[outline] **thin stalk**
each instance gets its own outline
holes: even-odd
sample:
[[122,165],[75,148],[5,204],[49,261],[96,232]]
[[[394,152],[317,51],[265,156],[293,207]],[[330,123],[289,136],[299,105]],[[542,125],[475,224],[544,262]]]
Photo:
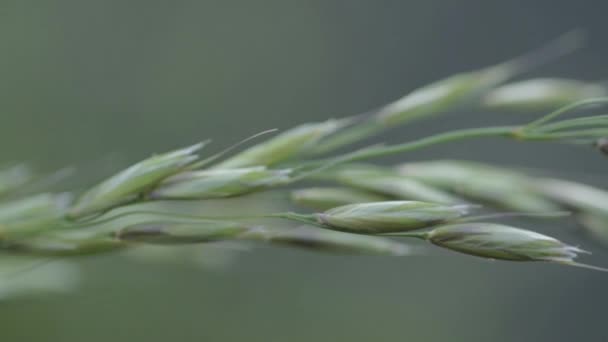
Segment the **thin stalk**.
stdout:
[[587,138],[596,138],[600,136],[608,136],[608,128],[597,128],[599,129],[576,130],[577,131],[565,132],[539,133],[525,133],[525,140],[555,140]]
[[521,137],[518,131],[521,126],[504,126],[500,127],[491,127],[457,130],[438,134],[407,143],[400,144],[389,146],[380,146],[367,148],[363,149],[337,157],[322,160],[312,161],[304,165],[308,167],[319,167],[316,172],[341,164],[358,161],[412,151],[438,144],[461,140],[485,137],[510,137],[517,138]]
[[608,104],[608,97],[603,97],[601,98],[595,98],[579,101],[561,108],[546,115],[530,123],[524,127],[524,130],[533,130],[554,119],[562,115],[577,109],[593,105]]
[[608,115],[598,115],[596,116],[579,118],[567,120],[545,125],[537,130],[543,132],[551,132],[566,128],[575,128],[591,126],[604,125],[608,125]]

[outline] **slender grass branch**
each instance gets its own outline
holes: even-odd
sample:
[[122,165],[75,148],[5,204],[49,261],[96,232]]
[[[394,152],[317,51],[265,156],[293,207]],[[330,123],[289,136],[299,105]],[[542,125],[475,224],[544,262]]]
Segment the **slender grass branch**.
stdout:
[[305,162],[303,165],[309,168],[318,168],[324,170],[342,164],[359,161],[402,153],[409,152],[439,144],[468,139],[487,137],[499,137],[520,138],[519,132],[520,126],[504,126],[500,127],[493,127],[466,129],[453,131],[442,133],[427,137],[414,141],[406,143],[389,146],[383,146],[369,147],[340,156],[332,158],[314,161]]
[[599,105],[608,104],[608,98],[604,97],[599,98],[595,98],[579,101],[561,108],[546,115],[532,122],[524,127],[525,130],[530,131],[539,128],[543,125],[560,116],[573,111],[578,110],[582,108],[591,106],[595,105]]

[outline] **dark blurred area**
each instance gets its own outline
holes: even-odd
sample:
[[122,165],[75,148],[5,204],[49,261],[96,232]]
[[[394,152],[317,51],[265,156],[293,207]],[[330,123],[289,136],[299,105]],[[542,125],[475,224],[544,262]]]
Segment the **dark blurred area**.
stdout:
[[[585,28],[589,39],[584,49],[525,76],[559,76],[604,81],[608,48],[605,44],[607,2],[435,0],[383,1],[3,1],[0,5],[0,111],[2,115],[0,152],[4,161],[27,161],[48,172],[70,165],[81,167],[92,181],[141,158],[209,138],[215,141],[209,151],[217,151],[256,132],[368,111],[397,98],[411,90],[452,74],[491,65],[524,53],[572,29]],[[1,336],[4,341],[403,341],[603,341],[606,335],[601,304],[607,302],[605,274],[544,264],[491,262],[445,252],[410,258],[339,257],[274,248],[260,248],[240,254],[228,267],[201,268],[187,263],[144,263],[117,256],[92,257],[83,261],[84,272],[82,288],[73,293],[0,302]],[[494,140],[477,140],[434,147],[382,162],[440,158],[459,158],[546,169],[552,174],[604,186],[605,159],[591,148]],[[454,128],[530,121],[531,115],[460,112],[396,129],[374,141],[399,142]],[[568,220],[539,222],[540,230],[592,250],[591,263],[608,266],[608,252],[602,245],[584,240]],[[524,225],[536,229],[532,220]]]

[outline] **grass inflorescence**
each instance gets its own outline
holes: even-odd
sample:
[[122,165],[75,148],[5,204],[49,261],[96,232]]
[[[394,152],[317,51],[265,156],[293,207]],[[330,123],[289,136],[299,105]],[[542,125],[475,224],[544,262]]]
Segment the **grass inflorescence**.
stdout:
[[[419,89],[390,104],[368,114],[299,125],[269,138],[257,135],[252,138],[264,140],[256,144],[247,139],[240,143],[251,145],[240,152],[233,152],[238,144],[217,155],[202,157],[206,142],[149,157],[80,192],[23,192],[40,177],[24,164],[7,165],[0,169],[0,250],[4,255],[0,265],[6,263],[27,269],[32,259],[65,258],[61,267],[70,268],[68,259],[153,245],[178,246],[224,242],[278,245],[320,252],[374,255],[404,256],[418,253],[404,238],[419,238],[439,247],[483,258],[516,261],[541,261],[599,269],[579,263],[573,259],[584,250],[530,230],[491,223],[489,219],[511,216],[561,217],[564,210],[569,210],[591,236],[608,242],[608,192],[592,186],[564,180],[528,175],[518,170],[475,162],[455,160],[411,161],[394,167],[371,164],[374,158],[390,155],[401,155],[431,146],[463,140],[497,137],[526,142],[540,141],[585,144],[607,151],[608,115],[564,116],[607,104],[605,84],[550,78],[508,82],[533,67],[572,48],[573,37],[567,35],[536,52],[495,66],[453,76]],[[394,145],[376,145],[340,154],[318,157],[403,124],[448,112],[464,105],[474,108],[517,112],[529,110],[547,111],[536,120],[525,120],[519,125],[471,128],[449,131]],[[269,189],[287,193],[299,211],[265,211],[252,214],[202,214],[196,210],[174,210],[186,201],[189,208],[265,192]],[[52,288],[57,288],[57,278],[48,276]]]

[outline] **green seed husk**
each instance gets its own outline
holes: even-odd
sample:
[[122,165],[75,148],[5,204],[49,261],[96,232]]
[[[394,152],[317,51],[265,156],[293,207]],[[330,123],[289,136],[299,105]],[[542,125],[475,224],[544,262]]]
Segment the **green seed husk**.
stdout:
[[485,96],[482,102],[484,107],[489,109],[496,110],[524,112],[525,111],[546,111],[555,109],[569,104],[578,101],[590,98],[606,96],[608,92],[606,88],[603,84],[586,82],[568,79],[543,78],[541,79],[532,79],[518,82],[510,83],[494,89]]
[[6,224],[36,220],[61,217],[68,207],[70,198],[69,194],[51,194],[47,193],[35,195],[7,202],[0,203],[0,224]]
[[298,126],[278,135],[271,139],[253,146],[218,164],[213,167],[215,169],[231,169],[255,166],[271,166],[284,161],[294,158],[308,150],[324,137],[332,133],[343,126],[346,122],[343,120],[329,120],[324,122],[305,124]]
[[232,169],[217,169],[185,172],[167,179],[151,192],[149,197],[155,199],[203,199],[224,198],[247,194],[256,191],[271,187],[285,184],[289,182],[293,170],[287,169],[270,170],[263,166],[255,167]]
[[234,222],[219,220],[198,220],[195,222],[177,222],[163,221],[139,223],[125,227],[116,232],[115,237],[120,241],[167,245],[178,244],[185,244],[198,243],[230,239],[235,239],[238,235],[251,229],[251,225],[244,224],[239,222]]
[[50,234],[44,233],[25,239],[11,240],[3,241],[1,249],[7,252],[19,255],[44,256],[51,257],[67,257],[91,255],[116,251],[118,249],[126,247],[124,243],[111,237],[83,237],[60,233],[58,234]]
[[425,228],[455,220],[467,214],[469,206],[463,205],[443,205],[432,203],[412,201],[387,201],[383,202],[363,203],[341,206],[316,215],[318,222],[332,229],[355,233],[370,234],[376,234],[408,231]]
[[413,162],[400,165],[397,169],[403,175],[457,194],[468,199],[510,210],[525,212],[548,212],[559,211],[560,207],[537,192],[533,187],[534,179],[512,170],[475,162],[455,160],[438,160],[423,162]]
[[369,167],[350,168],[347,166],[334,173],[335,180],[341,184],[361,189],[401,200],[413,200],[443,204],[461,204],[465,202],[464,200],[437,188],[414,179],[403,176],[391,169],[367,166]]
[[509,65],[501,64],[496,66],[480,70],[467,73],[458,74],[416,90],[402,98],[386,106],[378,112],[376,118],[385,125],[392,126],[421,117],[439,113],[475,97],[510,78],[516,71]]
[[534,184],[535,189],[552,200],[557,202],[575,211],[589,212],[608,215],[608,191],[584,184],[560,179],[538,179]]
[[499,224],[487,223],[468,223],[448,225],[436,228],[425,234],[425,239],[438,246],[459,252],[485,258],[513,261],[544,261],[589,268],[597,270],[608,271],[602,268],[577,263],[573,260],[580,253],[589,253],[579,248],[568,245],[554,238],[531,231]]
[[49,230],[62,227],[65,223],[63,217],[67,210],[71,196],[67,194],[50,194],[46,193],[27,197],[0,204],[0,239],[12,239],[21,238]]
[[534,184],[540,192],[549,198],[574,211],[577,219],[586,232],[593,238],[604,243],[608,243],[608,191],[585,184],[569,181],[557,179],[540,179]]
[[78,218],[104,211],[118,205],[126,203],[133,200],[142,193],[153,187],[163,180],[181,171],[187,166],[197,160],[198,156],[194,153],[202,148],[205,144],[198,144],[182,149],[148,158],[109,178],[83,194],[76,202],[69,212],[69,217],[74,218]]
[[299,227],[295,229],[284,230],[270,229],[259,227],[241,235],[240,238],[244,239],[285,246],[308,249],[314,251],[343,254],[379,255],[400,256],[412,254],[412,250],[410,246],[386,238],[353,234],[317,228],[307,227]]
[[388,199],[386,197],[361,190],[343,187],[314,187],[312,188],[306,188],[292,191],[290,197],[293,202],[298,205],[303,206],[317,210],[325,210],[349,204],[384,201]]

